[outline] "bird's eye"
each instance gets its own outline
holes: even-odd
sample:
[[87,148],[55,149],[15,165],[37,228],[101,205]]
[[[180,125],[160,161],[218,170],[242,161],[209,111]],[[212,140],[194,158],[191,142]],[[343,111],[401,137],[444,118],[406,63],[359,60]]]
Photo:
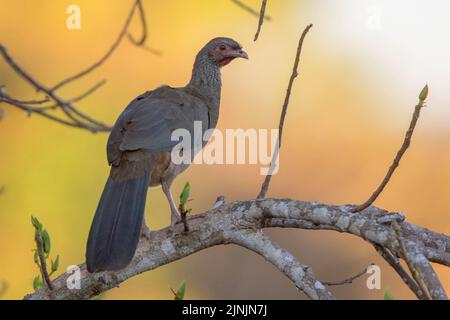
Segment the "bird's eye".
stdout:
[[220,44],[219,49],[222,51],[226,50],[226,46],[225,45],[221,45]]

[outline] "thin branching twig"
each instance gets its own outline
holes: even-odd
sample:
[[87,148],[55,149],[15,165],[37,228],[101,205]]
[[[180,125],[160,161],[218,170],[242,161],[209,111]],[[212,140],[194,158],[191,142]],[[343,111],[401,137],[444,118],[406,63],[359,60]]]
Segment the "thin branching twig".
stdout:
[[302,50],[303,43],[306,36],[309,31],[313,25],[309,24],[305,29],[300,37],[297,49],[296,56],[292,72],[287,89],[285,99],[282,107],[282,111],[279,124],[279,130],[277,142],[274,154],[273,155],[269,171],[265,178],[263,183],[259,194],[257,198],[261,199],[265,198],[267,191],[269,187],[273,171],[275,167],[281,145],[284,123],[290,98],[292,87],[295,79],[298,75],[298,67]]
[[52,91],[37,81],[15,62],[11,55],[7,52],[6,48],[0,45],[0,54],[14,71],[39,92],[44,93],[48,99],[51,99],[58,107],[66,115],[67,119],[52,115],[45,110],[41,110],[41,107],[36,108],[32,105],[42,100],[28,101],[33,103],[24,104],[6,94],[4,89],[0,93],[0,102],[4,102],[26,111],[30,115],[35,113],[50,119],[69,126],[81,128],[89,130],[93,132],[102,131],[109,131],[110,127],[90,117],[79,111],[69,102],[61,98]]
[[266,16],[265,9],[266,11],[267,0],[262,0],[261,3],[261,7],[259,12],[246,4],[239,0],[230,0],[242,9],[257,17],[258,17],[258,23],[257,30],[254,37],[254,42],[258,39],[264,20],[270,21],[271,17],[267,15]]
[[[35,79],[21,67],[16,62],[8,52],[5,47],[0,44],[0,54],[11,68],[21,77],[26,81],[38,92],[45,94],[45,99],[23,101],[7,95],[4,89],[0,87],[0,103],[6,103],[25,111],[28,115],[37,114],[55,122],[77,128],[81,128],[94,132],[105,132],[110,131],[111,127],[103,123],[78,110],[73,104],[82,100],[89,96],[105,84],[106,79],[101,81],[81,95],[71,99],[65,99],[56,94],[57,90],[70,83],[87,75],[105,63],[117,48],[127,33],[130,40],[133,44],[147,49],[144,45],[147,38],[147,26],[144,9],[141,0],[136,0],[134,3],[122,29],[115,41],[106,53],[96,62],[84,70],[66,78],[50,88],[45,86]],[[140,18],[142,29],[142,35],[139,40],[135,40],[128,31],[133,17],[137,10],[140,14]],[[49,112],[59,110],[64,114],[64,116],[56,115]]]
[[425,101],[428,95],[428,87],[426,85],[419,96],[419,103],[415,108],[409,128],[405,136],[403,143],[401,147],[398,151],[386,175],[379,186],[366,202],[353,208],[351,212],[359,212],[369,207],[378,197],[382,192],[386,186],[389,182],[392,176],[399,164],[403,156],[410,145],[412,136],[418,120],[420,115],[420,111],[424,106]]
[[[230,0],[242,9],[255,16],[256,17],[260,17],[260,12],[259,12],[246,4],[239,0]],[[263,17],[264,20],[270,21],[271,19],[271,17],[270,16],[265,14]]]
[[142,38],[138,41],[136,41],[131,37],[133,43],[138,46],[142,45],[146,39],[147,35],[145,17],[143,17],[144,13],[141,1],[140,0],[136,0],[133,5],[122,29],[118,36],[107,52],[96,62],[84,70],[61,81],[52,87],[49,91],[55,91],[65,85],[86,75],[90,73],[102,65],[110,57],[120,44],[124,37],[128,34],[128,30],[130,25],[136,9],[138,9],[140,13],[141,19],[142,24],[143,34]]
[[[353,281],[367,273],[368,266],[365,269],[355,275],[348,278],[340,281],[322,282],[324,285],[333,286],[349,284],[352,284],[353,282]],[[375,264],[373,264],[373,263],[369,265],[369,267]]]
[[261,31],[262,26],[264,21],[266,5],[267,4],[267,0],[262,0],[260,12],[259,17],[257,30],[254,39],[254,41],[258,41],[257,40]]
[[139,40],[135,40],[131,33],[128,33],[128,37],[130,42],[137,46],[142,46],[144,45],[147,38],[147,25],[144,8],[142,2],[142,0],[137,0],[139,1],[136,1],[142,28],[142,34],[140,39]]

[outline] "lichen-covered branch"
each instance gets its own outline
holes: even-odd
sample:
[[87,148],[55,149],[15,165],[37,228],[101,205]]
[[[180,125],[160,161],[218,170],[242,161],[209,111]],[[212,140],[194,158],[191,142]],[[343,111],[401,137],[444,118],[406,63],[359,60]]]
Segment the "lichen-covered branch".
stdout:
[[397,273],[401,278],[404,282],[417,297],[418,299],[423,300],[427,300],[428,296],[422,290],[416,282],[406,271],[400,263],[400,261],[397,257],[393,255],[385,248],[378,245],[374,245],[375,249]]
[[[146,271],[152,270],[210,247],[225,244],[237,244],[250,247],[272,263],[310,297],[324,297],[328,295],[319,284],[314,287],[318,292],[307,291],[312,289],[309,277],[303,279],[301,285],[291,268],[284,268],[298,263],[293,258],[290,265],[285,261],[275,262],[275,258],[270,257],[270,252],[284,253],[283,249],[278,250],[277,246],[261,235],[255,234],[256,230],[271,227],[308,229],[313,230],[332,230],[355,235],[364,240],[387,249],[397,257],[402,258],[402,253],[394,230],[391,225],[395,220],[400,223],[403,238],[408,247],[416,247],[422,259],[415,262],[426,277],[430,279],[428,286],[430,293],[436,290],[433,298],[446,298],[433,276],[433,272],[429,267],[429,261],[450,266],[450,237],[414,225],[404,221],[404,215],[397,212],[391,212],[371,206],[359,213],[353,213],[350,205],[330,205],[286,199],[260,199],[223,204],[204,213],[188,217],[189,232],[183,232],[184,228],[182,224],[177,224],[175,234],[171,234],[169,228],[153,232],[149,239],[143,238],[131,263],[125,269],[115,272],[88,273],[84,264],[80,264],[81,276],[81,288],[70,290],[65,284],[71,273],[64,273],[53,281],[53,290],[40,289],[24,298],[29,299],[87,299],[117,286],[129,278]],[[259,245],[247,243],[256,237],[262,237]],[[236,237],[245,233],[251,238],[247,240]]]
[[303,265],[297,261],[297,259],[267,236],[260,230],[250,230],[246,229],[233,232],[227,234],[227,238],[229,238],[230,242],[241,246],[257,253],[281,271],[295,284],[297,288],[305,293],[310,299],[319,300],[331,300],[335,299],[334,297],[319,280],[317,280],[310,267]]
[[428,299],[447,299],[447,296],[439,279],[427,259],[423,254],[423,249],[422,251],[421,246],[408,240],[404,240],[402,235],[401,228],[397,222],[392,225],[396,233],[398,244],[404,259],[407,263],[413,277],[417,283]]

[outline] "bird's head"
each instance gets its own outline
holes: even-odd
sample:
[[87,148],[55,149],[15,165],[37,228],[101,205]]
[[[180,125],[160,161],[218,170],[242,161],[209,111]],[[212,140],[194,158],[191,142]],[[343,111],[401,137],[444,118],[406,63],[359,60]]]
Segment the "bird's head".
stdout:
[[242,46],[237,42],[230,38],[220,37],[210,40],[206,45],[201,51],[202,53],[207,55],[211,62],[221,67],[226,65],[236,58],[243,58],[248,59],[248,56],[246,52],[242,50]]

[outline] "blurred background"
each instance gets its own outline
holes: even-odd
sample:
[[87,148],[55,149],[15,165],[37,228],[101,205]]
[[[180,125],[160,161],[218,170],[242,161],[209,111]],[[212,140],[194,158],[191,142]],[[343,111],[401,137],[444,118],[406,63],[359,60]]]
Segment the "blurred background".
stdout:
[[[236,61],[223,70],[222,106],[218,128],[276,128],[300,33],[308,23],[315,23],[305,42],[299,77],[295,83],[286,121],[279,173],[272,180],[269,196],[337,204],[360,203],[370,195],[383,177],[402,141],[420,91],[427,82],[431,86],[427,106],[423,111],[411,147],[384,193],[376,202],[376,206],[404,212],[410,222],[444,233],[450,234],[450,81],[449,2],[445,0],[340,0],[302,0],[268,1],[267,12],[273,19],[264,23],[259,41],[252,42],[258,19],[228,0],[163,1],[144,0],[149,31],[148,45],[162,52],[160,57],[125,41],[105,64],[89,76],[64,88],[60,94],[65,97],[76,96],[105,77],[108,85],[77,105],[81,110],[111,125],[129,101],[142,92],[164,84],[181,87],[188,82],[195,54],[207,41],[216,36],[228,36],[240,41],[250,57],[249,61]],[[29,117],[18,109],[2,104],[4,116],[0,123],[0,185],[5,185],[0,200],[0,281],[7,281],[9,288],[2,298],[15,300],[32,291],[32,279],[38,272],[33,260],[34,232],[29,219],[33,214],[42,221],[52,237],[52,252],[60,254],[60,273],[70,265],[84,261],[85,245],[91,221],[108,173],[105,148],[107,135],[69,128],[36,116]],[[64,1],[42,0],[0,1],[0,41],[21,66],[48,87],[97,61],[109,48],[122,28],[133,1],[81,0]],[[170,287],[176,288],[183,278],[187,281],[186,299],[210,298],[251,299],[300,299],[304,298],[283,275],[257,255],[232,245],[212,248],[134,278],[105,294],[105,299],[173,299]],[[330,288],[341,299],[382,299],[386,289],[397,299],[414,298],[402,281],[378,256],[371,246],[358,238],[333,232],[294,230],[267,230],[268,234],[310,266],[322,281],[342,280],[355,274],[373,262],[382,268],[382,289],[367,290],[365,276],[348,285]],[[197,214],[209,208],[218,195],[224,195],[227,201],[250,199],[256,196],[263,178],[257,165],[194,165],[175,182],[172,192],[177,196],[187,180],[192,184],[192,207]],[[155,229],[167,226],[170,218],[169,207],[160,189],[150,191],[146,212],[150,226]],[[0,60],[0,81],[14,98],[36,99],[35,92]],[[66,29],[67,6],[77,4],[81,10],[81,30]],[[450,290],[450,271],[436,265],[444,285]],[[242,0],[259,11],[260,0]],[[141,32],[136,18],[131,26],[137,38]]]

